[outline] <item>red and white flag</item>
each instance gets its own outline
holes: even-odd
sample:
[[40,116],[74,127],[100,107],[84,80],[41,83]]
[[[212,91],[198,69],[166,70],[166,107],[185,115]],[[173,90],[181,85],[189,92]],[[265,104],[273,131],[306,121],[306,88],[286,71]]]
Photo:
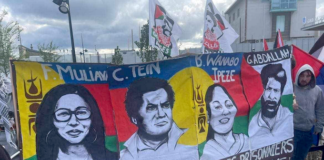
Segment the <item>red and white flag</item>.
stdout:
[[281,29],[278,29],[275,41],[274,46],[273,48],[276,49],[274,48],[279,48],[283,46],[284,46],[284,44],[280,30]]
[[149,44],[153,47],[158,49],[159,53],[162,53],[166,58],[173,57],[179,55],[179,49],[178,51],[177,41],[181,35],[182,31],[180,27],[174,20],[166,11],[164,7],[157,1],[159,0],[150,0],[149,3]]
[[266,41],[263,37],[263,45],[264,51],[268,51],[268,46]]
[[204,17],[204,24],[203,39],[202,52],[205,53],[209,53],[222,52],[229,53],[233,52],[231,45],[239,36],[227,21],[219,12],[213,3],[212,0],[207,0]]

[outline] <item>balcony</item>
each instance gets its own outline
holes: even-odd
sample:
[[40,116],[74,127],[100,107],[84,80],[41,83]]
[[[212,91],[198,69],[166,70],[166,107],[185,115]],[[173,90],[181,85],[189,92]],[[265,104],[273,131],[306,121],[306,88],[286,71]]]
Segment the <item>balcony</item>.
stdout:
[[292,12],[297,10],[297,0],[271,0],[271,8],[270,12]]

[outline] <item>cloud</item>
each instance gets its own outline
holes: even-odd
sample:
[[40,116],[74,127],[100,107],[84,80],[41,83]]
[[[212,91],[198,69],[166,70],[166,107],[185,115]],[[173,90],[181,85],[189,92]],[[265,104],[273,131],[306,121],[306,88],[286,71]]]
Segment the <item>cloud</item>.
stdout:
[[[128,44],[131,38],[131,31],[133,29],[134,41],[139,39],[139,27],[146,23],[148,19],[148,11],[149,0],[88,0],[86,1],[70,1],[71,5],[71,13],[73,28],[74,41],[76,50],[82,49],[81,34],[83,38],[84,47],[94,52],[95,45],[100,52],[111,53],[117,45],[122,49],[128,49]],[[59,12],[57,5],[50,0],[0,0],[1,10],[5,9],[10,13],[6,18],[5,22],[14,21],[18,21],[20,25],[24,30],[21,34],[22,44],[29,47],[32,43],[35,49],[38,44],[48,43],[52,41],[62,49],[67,49],[71,50],[71,45],[68,16]],[[206,1],[188,0],[160,0],[160,3],[181,27],[183,31],[180,41],[183,45],[179,48],[188,48],[201,45],[203,22],[203,15]],[[213,0],[220,12],[225,11],[234,0]]]
[[319,17],[324,16],[324,1],[319,2],[321,1],[319,0],[317,0],[316,16],[317,17]]

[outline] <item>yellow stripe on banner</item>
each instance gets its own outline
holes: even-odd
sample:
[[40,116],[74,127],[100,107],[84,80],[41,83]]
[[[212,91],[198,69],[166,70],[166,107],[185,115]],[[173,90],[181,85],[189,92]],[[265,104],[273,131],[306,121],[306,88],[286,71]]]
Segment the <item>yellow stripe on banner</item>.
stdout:
[[207,90],[209,86],[213,84],[213,81],[209,75],[203,70],[199,68],[195,67],[191,67],[182,70],[178,72],[171,78],[170,78],[169,82],[173,89],[175,93],[175,101],[172,113],[173,113],[173,118],[178,127],[185,129],[189,129],[181,137],[178,142],[179,144],[190,145],[196,145],[201,143],[205,141],[207,134],[208,125],[207,123],[206,106],[204,100],[205,95]]
[[[52,88],[60,84],[64,84],[64,80],[60,79],[58,74],[55,71],[48,67],[43,66],[39,63],[35,62],[22,62],[16,61],[14,62],[16,73],[16,77],[17,97],[19,112],[21,129],[23,150],[23,159],[26,159],[36,155],[36,135],[35,133],[36,127],[35,123],[36,119],[36,114],[37,110],[40,105],[43,98],[48,91]],[[51,70],[51,72],[47,72],[47,81],[44,76],[43,69]]]

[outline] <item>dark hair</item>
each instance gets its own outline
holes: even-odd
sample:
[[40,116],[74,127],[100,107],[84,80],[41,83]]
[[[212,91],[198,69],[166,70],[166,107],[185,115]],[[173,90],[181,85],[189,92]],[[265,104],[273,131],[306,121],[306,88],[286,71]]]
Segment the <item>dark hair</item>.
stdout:
[[91,110],[91,124],[88,135],[79,143],[84,145],[87,150],[94,160],[107,159],[105,146],[104,127],[101,115],[97,104],[94,98],[86,88],[80,85],[68,84],[63,84],[55,87],[48,92],[45,96],[37,112],[36,117],[36,142],[37,160],[56,160],[60,148],[65,154],[67,151],[67,149],[70,143],[59,135],[56,128],[53,123],[55,122],[53,117],[57,102],[63,96],[69,94],[76,94],[80,96],[89,106]]
[[143,98],[143,94],[147,93],[148,92],[155,91],[162,88],[166,91],[168,96],[168,100],[170,104],[172,110],[174,103],[174,93],[172,89],[172,88],[167,81],[162,79],[145,77],[134,81],[135,82],[131,83],[126,94],[125,105],[126,110],[129,117],[132,123],[132,117],[138,120],[140,119],[140,116],[138,112],[140,108],[143,104],[144,103]]
[[9,111],[8,114],[9,118],[14,118],[14,116],[15,116],[13,111]]
[[286,84],[287,78],[286,73],[282,66],[282,64],[269,64],[265,66],[264,66],[261,72],[261,79],[263,84],[263,88],[265,89],[269,79],[270,78],[272,77],[273,78],[277,81],[280,82],[281,86],[281,95],[283,92],[284,88]]
[[[213,27],[217,27],[217,20],[213,13],[212,12],[207,10],[206,18],[208,14],[208,17],[209,15],[212,20],[214,24]],[[213,31],[212,28],[211,30]]]
[[[210,86],[209,86],[207,90],[205,98],[206,108],[208,116],[209,119],[211,116],[211,110],[210,105],[209,105],[213,98],[213,92],[216,87],[220,87],[225,93],[233,103],[235,107],[237,107],[235,102],[226,89],[226,88],[218,84],[214,84]],[[208,130],[208,132],[206,140],[207,141],[211,139],[214,139],[214,132],[211,126],[212,125],[209,125]]]

